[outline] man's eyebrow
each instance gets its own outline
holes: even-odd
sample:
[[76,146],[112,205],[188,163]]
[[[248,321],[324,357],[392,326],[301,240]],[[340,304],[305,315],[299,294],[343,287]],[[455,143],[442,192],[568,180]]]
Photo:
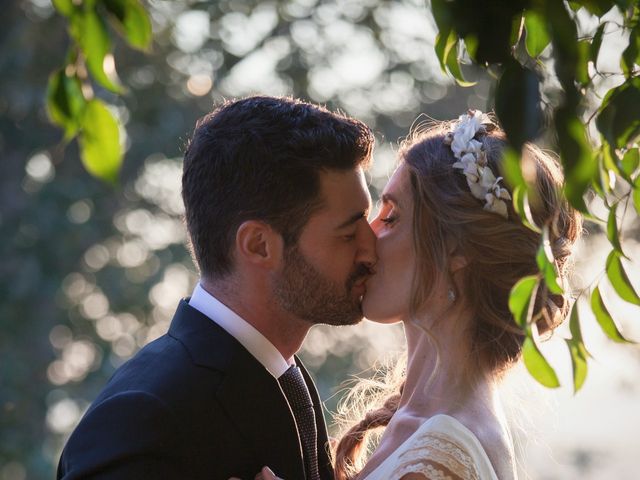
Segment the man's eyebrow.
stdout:
[[343,223],[336,227],[337,230],[344,228],[351,225],[355,223],[361,219],[366,219],[367,217],[368,212],[363,210],[353,215]]

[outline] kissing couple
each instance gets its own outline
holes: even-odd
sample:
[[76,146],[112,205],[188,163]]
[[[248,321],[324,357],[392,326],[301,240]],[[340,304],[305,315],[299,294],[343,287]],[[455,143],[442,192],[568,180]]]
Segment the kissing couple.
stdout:
[[[260,96],[226,102],[198,122],[185,154],[182,187],[187,229],[201,277],[191,297],[180,302],[167,334],[150,343],[116,372],[88,410],[64,447],[58,468],[58,479],[226,479],[281,478],[288,480],[335,480],[516,479],[513,445],[498,393],[504,373],[520,360],[524,336],[507,307],[510,290],[521,277],[538,273],[536,258],[541,236],[522,224],[500,175],[507,138],[497,125],[478,110],[413,133],[399,147],[397,168],[383,191],[380,213],[369,223],[371,200],[363,174],[372,161],[374,135],[364,123],[301,100]],[[308,372],[295,355],[313,324],[352,325],[364,318],[381,323],[403,322],[406,338],[407,362],[403,377],[381,404],[371,405],[341,438],[329,442],[320,399]],[[533,221],[549,228],[551,245],[561,278],[567,274],[567,261],[581,230],[581,218],[558,194],[564,179],[556,160],[529,143],[522,153],[535,172]],[[533,307],[539,333],[549,332],[567,316],[568,300],[547,290],[541,283]],[[367,431],[385,427],[377,448],[365,460]]]

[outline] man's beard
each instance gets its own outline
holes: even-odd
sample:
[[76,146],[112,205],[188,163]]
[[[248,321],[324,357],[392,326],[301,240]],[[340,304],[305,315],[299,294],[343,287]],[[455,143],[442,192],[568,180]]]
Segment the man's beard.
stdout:
[[356,282],[371,274],[370,270],[365,264],[359,264],[349,276],[344,285],[335,284],[320,273],[314,266],[309,263],[299,251],[296,245],[286,249],[284,256],[284,267],[282,273],[274,280],[274,295],[281,308],[303,320],[313,324],[344,325],[354,325],[363,319],[361,298],[354,298],[351,292],[353,287]]

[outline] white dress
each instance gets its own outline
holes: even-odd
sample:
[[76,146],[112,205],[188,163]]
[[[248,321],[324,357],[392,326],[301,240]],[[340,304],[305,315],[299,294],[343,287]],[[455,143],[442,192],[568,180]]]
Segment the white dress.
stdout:
[[456,419],[447,415],[440,414],[432,417],[424,423],[401,445],[374,470],[362,480],[397,480],[409,473],[419,473],[423,475],[429,480],[447,480],[453,478],[458,478],[466,480],[499,480],[487,455],[476,436]]

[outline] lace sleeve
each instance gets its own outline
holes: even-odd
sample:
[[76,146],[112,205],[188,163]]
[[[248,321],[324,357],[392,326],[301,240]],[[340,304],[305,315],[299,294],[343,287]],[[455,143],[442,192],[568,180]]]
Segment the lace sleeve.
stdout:
[[407,449],[398,459],[398,465],[393,472],[392,479],[397,480],[410,473],[418,473],[422,475],[428,480],[479,480],[478,471],[470,455],[450,437],[441,433],[429,432],[416,439],[411,448]]

